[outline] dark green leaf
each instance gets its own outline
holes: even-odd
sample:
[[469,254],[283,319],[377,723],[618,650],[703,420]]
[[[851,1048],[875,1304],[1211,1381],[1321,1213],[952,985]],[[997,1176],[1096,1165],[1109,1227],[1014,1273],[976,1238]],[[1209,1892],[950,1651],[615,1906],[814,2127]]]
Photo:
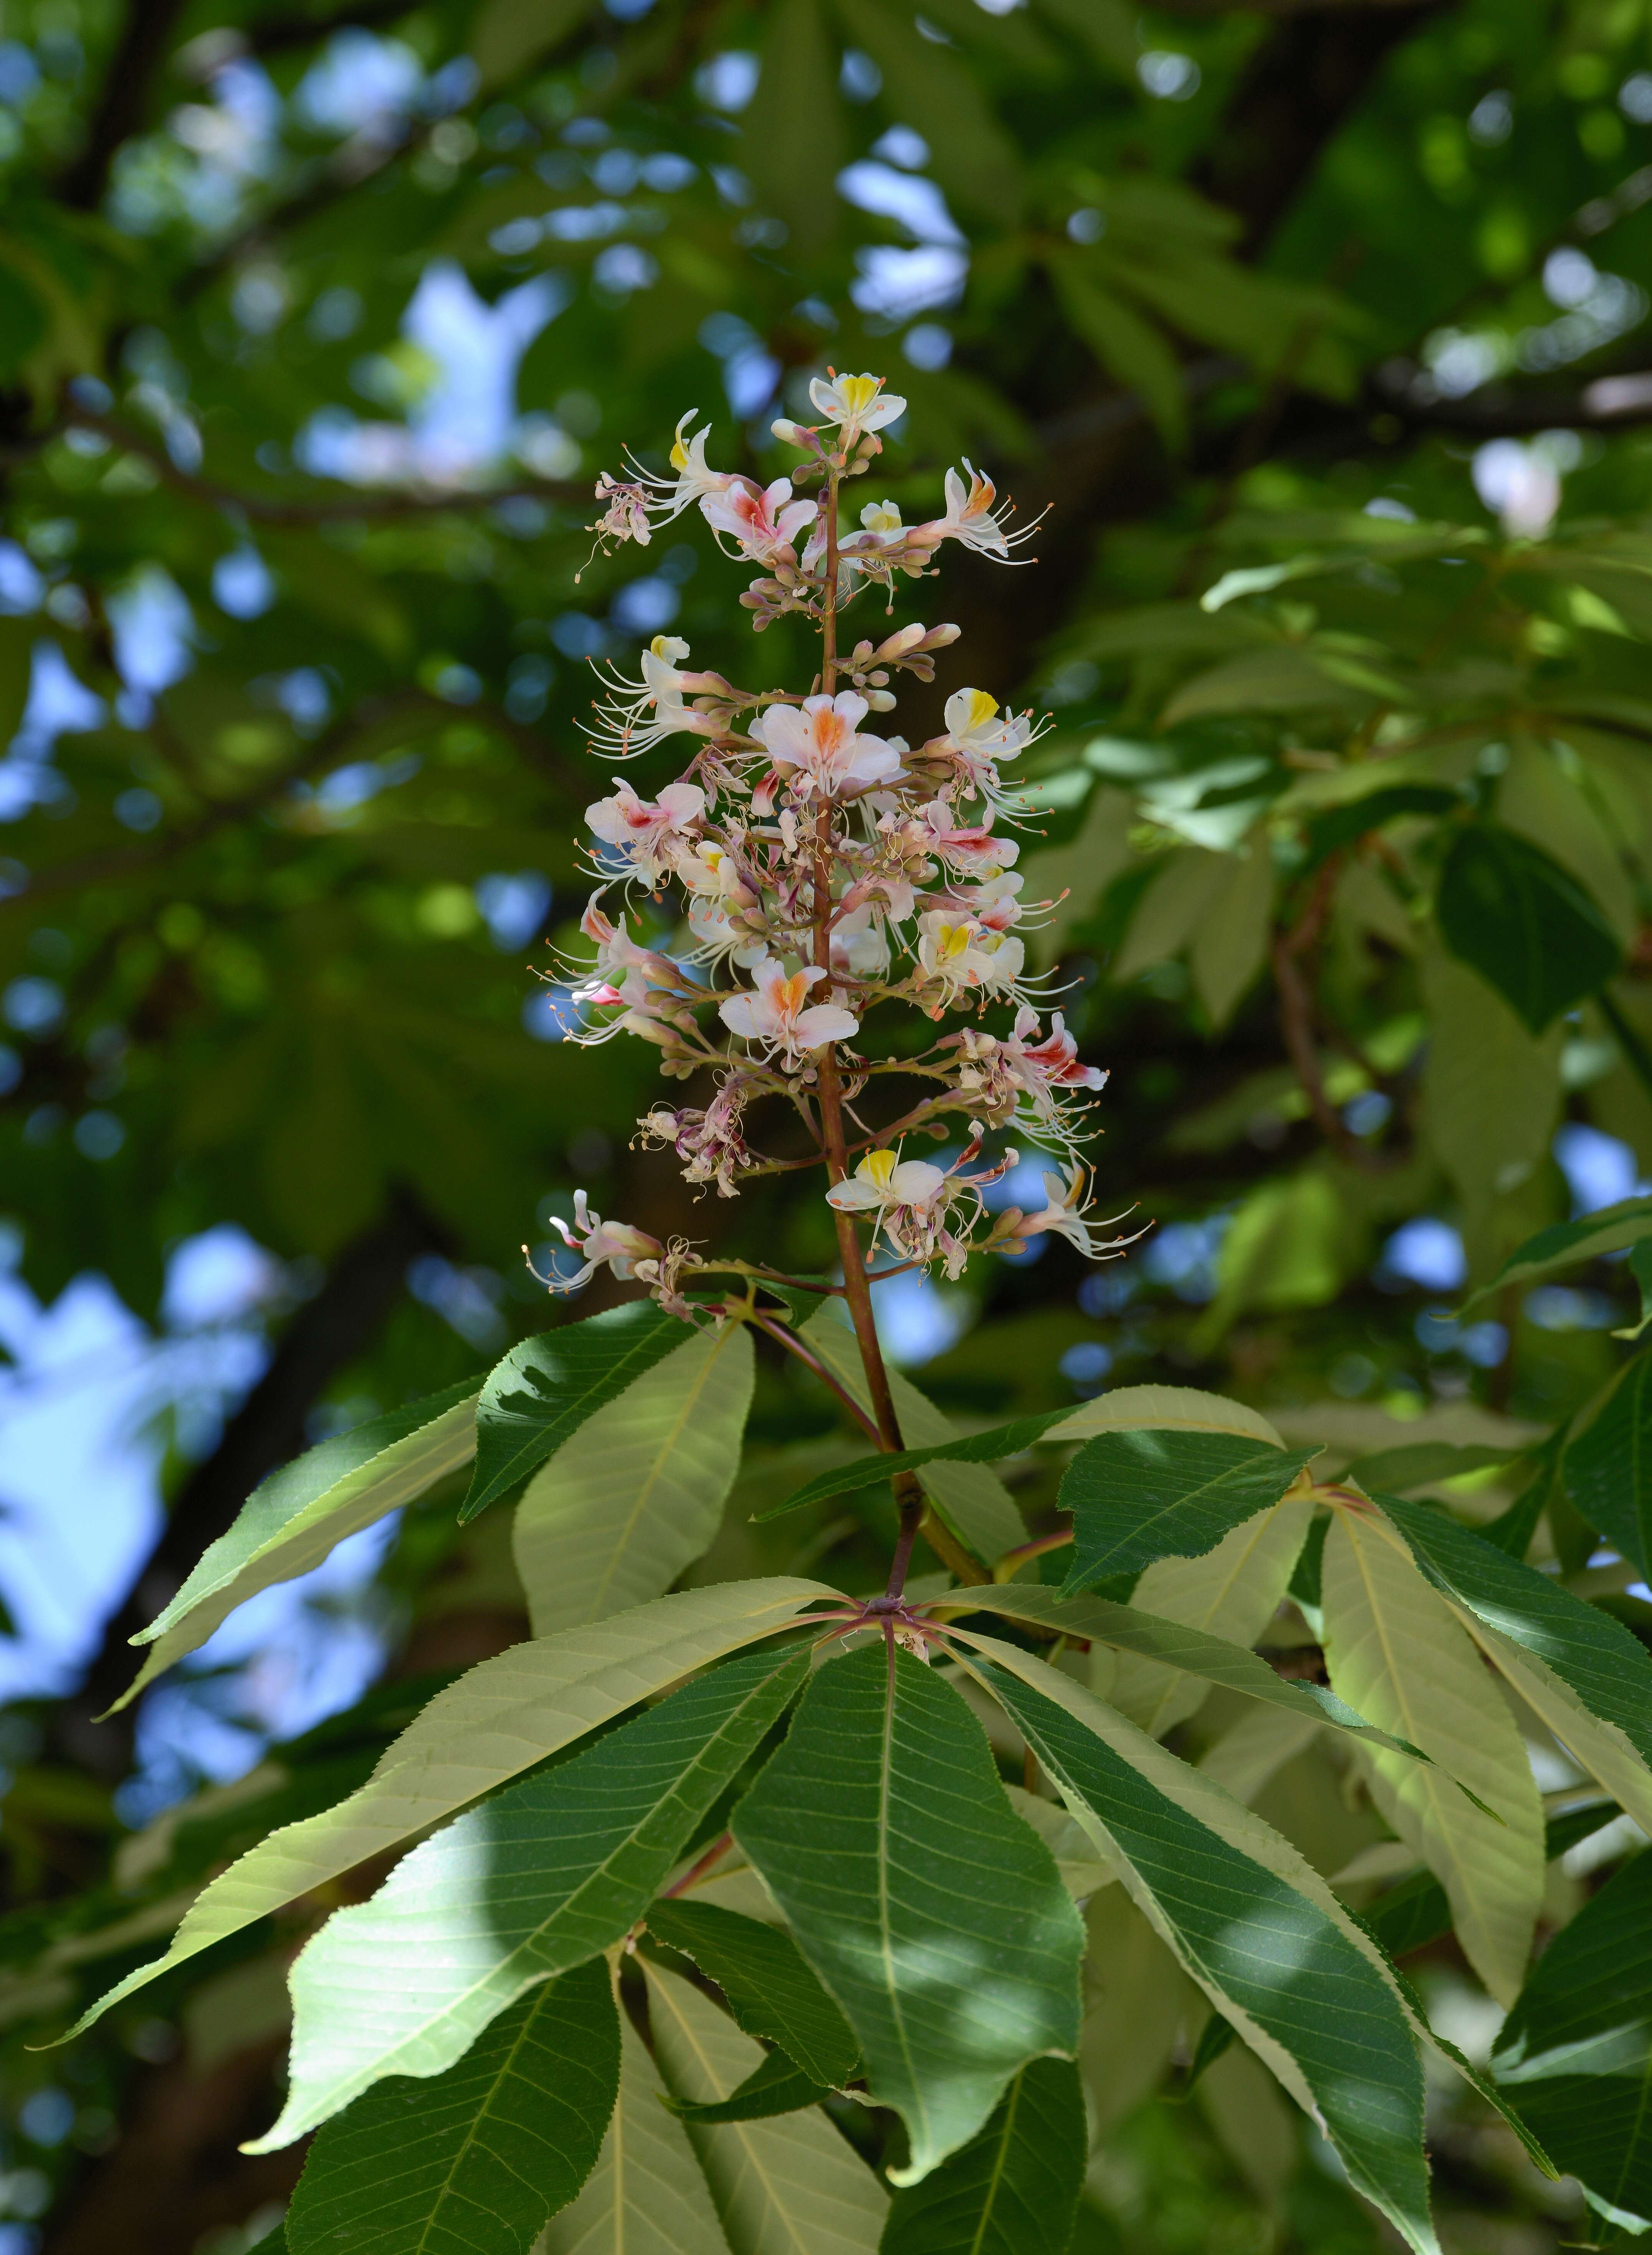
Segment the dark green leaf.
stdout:
[[1181,1960],[1220,2011],[1237,2013],[1292,2065],[1316,2104],[1352,2181],[1419,2249],[1432,2246],[1423,2145],[1424,2092],[1421,2061],[1404,2006],[1381,1970],[1322,1906],[1172,1800],[1073,1713],[1002,1668],[981,1672],[1075,1813],[1087,1815],[1107,1846],[1131,1871]]
[[770,13],[757,95],[742,123],[746,160],[763,204],[783,219],[802,251],[817,251],[831,236],[839,216],[835,198],[821,192],[821,182],[833,178],[847,158],[841,102],[835,88],[836,57],[823,17],[822,0],[780,0]]
[[1464,828],[1453,842],[1442,870],[1435,912],[1448,950],[1502,994],[1533,1033],[1542,1034],[1558,1014],[1598,988],[1620,966],[1620,943],[1591,897],[1564,868],[1523,837],[1488,824]]
[[[30,620],[20,617],[0,617],[0,752],[10,745],[22,722],[32,684],[32,650],[37,631]],[[4,309],[0,304],[0,330],[4,327]]]
[[1535,1233],[1513,1253],[1494,1279],[1465,1303],[1464,1313],[1498,1295],[1507,1286],[1525,1286],[1577,1263],[1620,1251],[1652,1237],[1652,1196],[1633,1198],[1577,1220],[1553,1225]]
[[1106,1576],[1141,1570],[1161,1556],[1199,1556],[1209,1551],[1233,1528],[1277,1501],[1318,1451],[1284,1451],[1268,1443],[1233,1434],[1150,1428],[1104,1432],[1084,1445],[1063,1475],[1058,1507],[1073,1514],[1073,1561],[1061,1594],[1072,1597]]
[[746,1762],[798,1689],[808,1668],[807,1647],[748,1654],[699,1678],[556,1767],[503,1791],[413,1850],[369,1902],[335,1913],[293,1966],[294,2032],[288,2098],[279,2122],[252,2150],[274,2150],[327,2118],[386,2076],[440,2073],[524,1991],[617,1942],[644,1911],[706,1809]]
[[10,263],[0,262],[0,376],[11,376],[46,338],[50,324],[49,312],[36,292]]
[[1033,2060],[1015,2076],[982,2131],[920,2183],[896,2192],[879,2245],[888,2255],[1062,2255],[1072,2232],[1085,2174],[1088,2144],[1081,2083],[1077,2068],[1065,2060]]
[[600,1957],[530,1992],[490,2026],[461,2060],[435,2078],[392,2077],[377,2084],[320,2130],[288,2213],[286,2243],[295,2255],[522,2255],[549,2216],[573,2201],[594,2167],[616,2098],[620,2067],[620,2029],[608,1966]]
[[1309,863],[1318,863],[1332,853],[1403,815],[1444,815],[1464,804],[1458,793],[1436,785],[1399,784],[1381,789],[1316,816],[1308,828]]
[[922,1448],[876,1454],[856,1459],[819,1475],[766,1511],[753,1514],[754,1521],[763,1521],[839,1494],[854,1493],[883,1484],[898,1473],[938,1461],[988,1463],[1029,1448],[1051,1427],[1075,1415],[1070,1403],[1062,1408],[1026,1416],[992,1429]]
[[1525,2118],[1559,2167],[1577,2175],[1597,2199],[1621,2214],[1652,2222],[1652,1858],[1642,1852],[1620,1871],[1549,1944],[1504,2024],[1493,2057],[1492,2071],[1503,2093]]
[[700,2102],[667,2099],[672,2111],[686,2121],[713,2124],[772,2118],[820,2103],[831,2087],[818,2083],[798,2067],[785,2051],[775,2050],[725,2100]]
[[826,2088],[840,2087],[853,2075],[859,2050],[853,2031],[785,1932],[715,1905],[662,1900],[649,1909],[648,1928],[657,1939],[689,1957],[721,1989],[735,2021],[747,2034],[780,2045],[812,2080]]
[[1406,1538],[1420,1569],[1441,1591],[1553,1669],[1593,1717],[1620,1730],[1642,1761],[1652,1765],[1652,1659],[1636,1639],[1613,1619],[1571,1594],[1550,1577],[1461,1526],[1439,1509],[1384,1496],[1381,1507]]
[[1236,2037],[1233,2024],[1219,2013],[1213,2013],[1206,2022],[1185,2076],[1168,2097],[1183,2103],[1192,2097],[1206,2071],[1230,2049]]
[[1652,1554],[1652,1352],[1636,1356],[1617,1374],[1598,1411],[1565,1448],[1562,1469],[1567,1495],[1581,1517],[1646,1576]]
[[476,1466],[459,1516],[467,1521],[524,1479],[594,1412],[684,1341],[682,1324],[647,1301],[630,1303],[519,1343],[489,1374],[478,1400]]
[[1009,2079],[1028,2059],[1050,2051],[1071,2055],[1077,2041],[1082,1928],[1046,1845],[1009,1808],[981,1729],[958,1693],[905,1651],[874,1644],[826,1664],[815,1674],[782,1747],[735,1814],[734,1834],[786,1914],[802,1950],[843,2009],[861,2046],[871,2096],[903,2117],[911,2157],[900,2181],[917,2181],[981,2129]]

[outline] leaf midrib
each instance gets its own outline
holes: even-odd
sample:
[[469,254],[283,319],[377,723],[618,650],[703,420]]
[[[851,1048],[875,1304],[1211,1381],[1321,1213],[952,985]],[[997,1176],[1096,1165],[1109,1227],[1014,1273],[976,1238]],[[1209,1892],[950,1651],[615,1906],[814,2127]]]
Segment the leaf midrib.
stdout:
[[735,1326],[728,1325],[719,1338],[657,1453],[648,1475],[641,1485],[635,1503],[615,1542],[592,1604],[597,1618],[605,1608],[607,1597],[619,1564],[646,1506],[658,1485],[678,1437],[719,1365],[720,1357],[726,1345],[735,1334]]

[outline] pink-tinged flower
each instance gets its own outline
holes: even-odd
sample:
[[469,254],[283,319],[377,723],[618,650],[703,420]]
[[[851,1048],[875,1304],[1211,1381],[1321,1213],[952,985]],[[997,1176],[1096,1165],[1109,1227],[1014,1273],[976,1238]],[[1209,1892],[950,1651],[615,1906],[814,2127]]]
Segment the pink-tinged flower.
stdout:
[[810,988],[829,975],[822,966],[805,966],[788,977],[779,961],[765,953],[753,966],[754,991],[726,999],[719,1007],[721,1022],[738,1036],[781,1051],[789,1066],[798,1063],[800,1054],[853,1037],[859,1030],[859,1020],[848,1010],[830,1003],[808,1004]]
[[742,1114],[753,1085],[746,1076],[735,1072],[726,1078],[706,1110],[657,1107],[637,1123],[645,1139],[671,1145],[684,1165],[685,1179],[695,1184],[714,1183],[720,1198],[735,1198],[738,1176],[751,1165],[751,1155],[743,1138]]
[[981,990],[988,993],[1010,990],[1024,966],[1024,946],[1021,940],[987,927],[965,910],[939,909],[919,917],[918,963],[924,984],[937,994],[929,1014],[936,1016],[959,990]]
[[664,870],[672,867],[689,844],[704,816],[706,795],[697,786],[676,782],[663,788],[656,803],[642,799],[628,782],[622,779],[614,796],[587,806],[585,817],[594,836],[622,854],[637,873],[654,884]]
[[840,692],[834,697],[819,694],[806,698],[800,706],[780,703],[770,707],[751,727],[751,734],[765,747],[777,768],[789,771],[792,790],[797,796],[849,797],[874,785],[892,783],[903,772],[900,753],[879,738],[857,734],[857,725],[868,710],[866,699],[852,692]]
[[994,809],[989,805],[981,824],[962,825],[956,823],[950,805],[938,799],[922,808],[921,850],[930,853],[953,874],[981,881],[998,876],[1017,861],[1021,848],[1016,841],[999,839],[993,834]]
[[811,402],[825,421],[840,426],[840,445],[846,452],[862,434],[879,431],[904,413],[906,399],[882,391],[883,378],[864,374],[813,379],[810,385]]
[[1002,561],[1010,561],[1009,548],[1030,537],[1035,527],[1030,525],[1013,536],[1007,534],[1004,523],[1011,505],[1007,503],[1002,510],[995,511],[995,490],[993,481],[966,459],[963,465],[970,481],[967,489],[957,472],[949,467],[944,480],[946,507],[943,516],[932,529],[938,539],[951,537],[976,552]]
[[[620,692],[597,707],[597,725],[587,730],[602,756],[622,759],[645,751],[673,733],[715,734],[722,727],[735,694],[723,677],[716,673],[683,671],[679,661],[688,656],[690,644],[678,637],[656,636],[640,657],[640,678],[627,678],[615,668],[597,669],[600,678]],[[722,712],[692,709],[684,699],[698,693],[726,700]]]
[[1051,1031],[1041,1043],[1030,1043],[1027,1037],[1038,1030],[1037,1011],[1026,1006],[1017,1015],[1009,1042],[1004,1045],[1012,1057],[1016,1071],[1035,1102],[1050,1100],[1051,1091],[1059,1088],[1079,1088],[1098,1092],[1109,1078],[1106,1070],[1079,1063],[1075,1038],[1066,1031],[1062,1012],[1053,1014]]
[[634,541],[640,545],[649,545],[651,537],[650,498],[645,488],[638,483],[622,483],[603,471],[596,480],[595,498],[606,507],[594,529],[598,546],[606,550],[609,544]]
[[576,1193],[574,1225],[573,1230],[559,1217],[552,1217],[552,1223],[567,1247],[580,1256],[583,1265],[574,1275],[545,1280],[552,1291],[573,1292],[581,1288],[602,1263],[608,1263],[616,1277],[628,1280],[636,1275],[639,1263],[660,1259],[665,1254],[664,1245],[647,1233],[623,1222],[605,1222],[588,1208],[587,1194],[582,1189]]
[[[976,1153],[974,1140],[951,1169],[944,1170],[928,1162],[901,1160],[897,1150],[876,1149],[864,1156],[853,1175],[827,1190],[827,1201],[837,1212],[873,1216],[873,1247],[880,1238],[901,1258],[921,1263],[942,1258],[949,1278],[960,1275],[969,1254],[968,1233],[982,1209],[975,1178],[961,1176],[958,1170]],[[966,1209],[960,1229],[950,1226],[952,1210],[961,1203]]]
[[1146,1233],[1146,1228],[1128,1237],[1105,1240],[1097,1233],[1125,1218],[1121,1215],[1094,1223],[1086,1219],[1092,1202],[1087,1189],[1093,1178],[1090,1170],[1076,1161],[1060,1175],[1046,1174],[1043,1177],[1048,1203],[1043,1211],[1033,1214],[1018,1214],[1008,1233],[1011,1240],[1023,1242],[1039,1235],[1056,1233],[1066,1239],[1086,1259],[1101,1259],[1118,1253]]
[[622,922],[614,924],[594,898],[581,917],[580,931],[595,944],[596,952],[588,970],[597,981],[612,982],[636,975],[655,986],[679,994],[691,994],[695,991],[677,964],[668,958],[630,939]]
[[744,480],[730,483],[723,491],[705,495],[700,503],[702,514],[714,530],[732,536],[744,553],[759,563],[771,563],[779,553],[791,551],[798,532],[816,518],[819,504],[815,500],[794,498],[791,479],[782,476],[764,490]]

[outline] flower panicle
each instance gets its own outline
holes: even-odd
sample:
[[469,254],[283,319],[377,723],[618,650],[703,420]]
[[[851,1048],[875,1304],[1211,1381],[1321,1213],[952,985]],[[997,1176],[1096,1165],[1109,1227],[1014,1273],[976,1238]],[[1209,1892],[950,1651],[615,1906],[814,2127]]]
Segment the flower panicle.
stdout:
[[[805,460],[769,483],[711,464],[706,425],[692,410],[678,421],[665,472],[629,457],[623,476],[599,479],[598,548],[637,543],[696,509],[721,549],[756,567],[742,598],[756,629],[797,612],[824,629],[821,670],[811,685],[749,692],[692,664],[685,639],[656,635],[633,672],[598,667],[604,694],[586,732],[594,752],[622,762],[685,736],[694,748],[675,780],[642,789],[622,775],[586,810],[596,885],[580,927],[590,951],[559,978],[579,1043],[630,1034],[650,1043],[666,1078],[710,1078],[700,1102],[653,1106],[636,1123],[641,1145],[671,1151],[694,1189],[729,1199],[754,1174],[821,1163],[840,1232],[864,1224],[866,1252],[957,1276],[970,1255],[1057,1234],[1089,1259],[1112,1257],[1134,1240],[1093,1216],[1093,1176],[1082,1154],[1107,1072],[1081,1060],[1051,977],[1029,972],[1026,938],[1057,904],[1028,895],[1018,838],[1034,811],[1012,771],[1051,723],[969,686],[946,695],[940,732],[914,744],[890,727],[901,677],[928,684],[960,629],[912,622],[861,636],[837,657],[837,619],[867,591],[931,575],[947,540],[991,561],[1013,562],[1034,528],[1015,528],[990,477],[967,461],[945,473],[941,514],[909,525],[895,500],[872,501],[843,522],[842,483],[870,467],[908,405],[876,376],[828,373],[809,385],[817,423],[772,426]],[[576,1289],[603,1265],[684,1312],[683,1278],[702,1262],[689,1247],[594,1214],[581,1191],[549,1288]],[[1013,1137],[1056,1155],[1044,1208],[1029,1212],[989,1192],[1021,1163],[1012,1145],[988,1156],[986,1137]],[[758,1105],[789,1107],[813,1157],[767,1157],[749,1142],[749,1119]],[[903,1075],[920,1083],[918,1101],[882,1128],[859,1110]],[[917,1045],[879,1038],[899,1011],[963,1022]],[[962,1149],[931,1160],[907,1156],[907,1136],[946,1138],[952,1116],[966,1125]]]

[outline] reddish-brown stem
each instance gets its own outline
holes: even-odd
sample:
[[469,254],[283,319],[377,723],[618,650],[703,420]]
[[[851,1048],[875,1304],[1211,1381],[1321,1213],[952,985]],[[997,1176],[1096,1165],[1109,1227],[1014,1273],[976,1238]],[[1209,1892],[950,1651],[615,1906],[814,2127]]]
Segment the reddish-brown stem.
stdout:
[[882,1440],[876,1425],[842,1384],[789,1328],[763,1310],[752,1310],[749,1319],[811,1370],[814,1375],[835,1394],[875,1447],[882,1448]]
[[725,1830],[693,1864],[675,1881],[662,1891],[662,1899],[671,1899],[680,1895],[698,1882],[719,1862],[733,1844],[733,1833]]
[[1009,1582],[1022,1564],[1033,1558],[1072,1543],[1074,1538],[1072,1530],[1069,1528],[1033,1540],[1009,1550],[995,1562],[993,1579],[999,1583]]

